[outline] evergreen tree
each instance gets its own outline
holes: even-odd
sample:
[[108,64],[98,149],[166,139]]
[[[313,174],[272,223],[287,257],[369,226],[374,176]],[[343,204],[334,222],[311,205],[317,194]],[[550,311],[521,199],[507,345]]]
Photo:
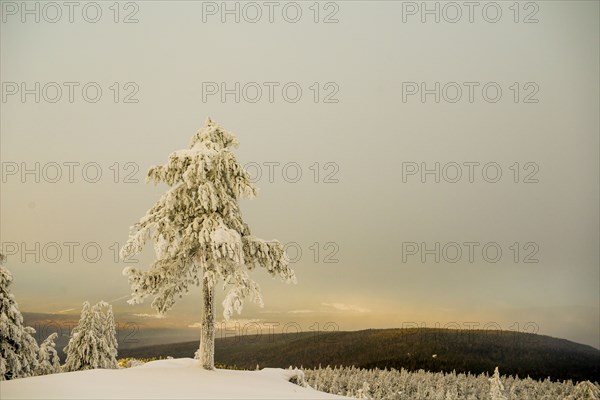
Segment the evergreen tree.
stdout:
[[73,329],[71,337],[67,345],[64,350],[67,355],[66,361],[64,367],[65,372],[100,368],[117,368],[118,364],[116,360],[116,344],[114,322],[112,315],[112,309],[106,302],[99,302],[92,308],[87,300],[83,305],[80,319],[77,326]]
[[98,364],[97,368],[112,369],[118,368],[118,363],[116,359],[117,353],[117,348],[116,331],[112,307],[105,302],[101,301],[92,308],[92,312],[94,323],[94,328],[96,333],[98,349]]
[[109,350],[110,357],[107,357],[110,366],[106,366],[105,368],[118,368],[118,362],[116,358],[118,353],[117,351],[118,347],[117,337],[116,332],[116,326],[113,313],[112,306],[107,304],[107,309],[105,318],[106,322],[104,335],[106,339]]
[[237,139],[208,118],[205,126],[193,136],[189,149],[173,152],[165,165],[151,168],[148,173],[148,181],[167,183],[170,188],[136,225],[132,227],[128,241],[121,251],[121,256],[125,258],[140,252],[149,238],[153,239],[156,257],[148,272],[129,267],[124,270],[133,292],[130,303],[140,303],[148,296],[155,296],[151,306],[161,315],[174,305],[176,297],[188,293],[190,285],[202,286],[203,306],[201,318],[201,337],[199,349],[196,354],[205,369],[214,369],[215,284],[221,279],[228,290],[224,302],[224,317],[227,321],[235,311],[241,312],[244,298],[263,304],[258,284],[249,277],[248,272],[257,266],[264,268],[273,276],[279,275],[285,282],[295,282],[294,272],[290,268],[282,245],[277,241],[265,241],[252,236],[249,228],[242,219],[239,203],[240,198],[252,198],[257,194],[248,174],[237,162],[231,150],[238,145]]
[[72,331],[70,340],[64,350],[66,357],[65,365],[62,368],[67,372],[97,368],[98,361],[97,342],[97,338],[94,329],[94,322],[90,304],[86,300],[83,304],[81,315],[77,325]]
[[504,387],[501,381],[499,372],[498,367],[496,367],[493,375],[490,379],[490,390],[489,395],[490,393],[491,400],[507,400],[503,393]]
[[19,378],[33,375],[37,365],[37,355],[38,347],[33,335],[35,331],[32,327],[24,327],[22,315],[15,300],[14,295],[10,293],[9,287],[13,279],[12,274],[3,265],[6,257],[0,253],[0,380]]
[[35,375],[43,375],[57,373],[61,372],[60,360],[57,353],[54,340],[58,337],[58,333],[52,333],[48,338],[41,343],[39,347],[38,358],[38,365],[35,371]]
[[574,398],[578,400],[600,400],[600,389],[595,385],[589,381],[582,381],[577,384],[574,389]]

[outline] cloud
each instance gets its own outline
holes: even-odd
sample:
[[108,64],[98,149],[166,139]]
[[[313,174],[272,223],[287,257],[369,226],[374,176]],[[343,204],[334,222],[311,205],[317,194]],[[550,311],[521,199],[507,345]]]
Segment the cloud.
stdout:
[[314,310],[306,309],[302,309],[298,310],[292,310],[287,312],[291,314],[296,314],[311,313],[315,312]]
[[62,310],[55,312],[58,314],[67,312],[76,310],[75,308],[71,308],[69,309]]
[[132,315],[143,318],[150,318],[161,319],[165,318],[165,316],[158,314],[150,314],[141,313],[137,314],[132,314]]
[[128,295],[121,296],[119,297],[108,301],[109,304],[118,301],[125,299],[131,296],[131,295],[128,294]]
[[354,305],[345,304],[341,303],[320,303],[324,306],[333,308],[340,311],[349,311],[361,313],[366,313],[371,312],[371,310],[366,308],[359,307]]
[[[262,319],[232,319],[228,321],[222,320],[215,323],[215,328],[221,330],[242,329],[247,326],[253,324],[251,325],[256,325],[256,324],[260,325]],[[187,326],[190,328],[201,328],[201,322],[196,322]]]

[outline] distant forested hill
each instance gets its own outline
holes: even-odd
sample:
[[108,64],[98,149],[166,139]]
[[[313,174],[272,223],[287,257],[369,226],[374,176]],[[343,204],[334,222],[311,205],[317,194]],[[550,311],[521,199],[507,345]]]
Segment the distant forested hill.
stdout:
[[[281,334],[254,336],[241,336],[216,339],[216,362],[243,368],[268,367],[287,367],[291,365],[310,367],[333,365],[355,366],[366,368],[390,368],[414,370],[469,372],[473,373],[492,372],[497,365],[503,374],[540,379],[550,377],[554,380],[566,379],[600,381],[600,351],[589,346],[546,336],[506,331],[456,330],[422,328],[418,329],[389,329],[326,333],[305,332],[298,334]],[[119,352],[119,357],[156,357],[161,356],[192,357],[198,346],[198,341],[127,349]]]

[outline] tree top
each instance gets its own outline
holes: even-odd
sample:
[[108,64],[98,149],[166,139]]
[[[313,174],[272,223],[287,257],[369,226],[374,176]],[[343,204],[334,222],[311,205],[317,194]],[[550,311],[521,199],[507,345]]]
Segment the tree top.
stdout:
[[226,148],[234,147],[237,148],[239,143],[236,137],[231,133],[225,130],[209,117],[208,117],[205,122],[203,127],[194,135],[190,144],[190,149],[195,147],[202,146],[210,150],[220,150]]

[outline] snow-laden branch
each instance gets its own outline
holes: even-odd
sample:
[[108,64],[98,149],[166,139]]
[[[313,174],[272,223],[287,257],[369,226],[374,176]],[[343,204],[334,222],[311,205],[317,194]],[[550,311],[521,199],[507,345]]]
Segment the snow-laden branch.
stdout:
[[251,236],[247,236],[243,238],[244,252],[246,263],[250,270],[257,266],[264,268],[273,276],[279,275],[281,279],[287,283],[296,283],[296,279],[294,271],[289,266],[289,260],[281,243],[276,240],[267,241]]

